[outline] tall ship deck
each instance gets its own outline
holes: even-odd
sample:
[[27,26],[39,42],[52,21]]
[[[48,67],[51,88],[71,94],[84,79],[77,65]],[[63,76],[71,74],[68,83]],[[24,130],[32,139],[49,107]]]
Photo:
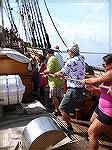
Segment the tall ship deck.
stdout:
[[[35,5],[28,0],[28,4],[24,1],[23,5],[17,0],[18,12],[21,18],[25,36],[26,42],[21,38],[17,29],[16,23],[14,22],[13,13],[13,9],[10,4],[8,0],[4,4],[0,0],[0,8],[2,21],[2,25],[0,25],[0,78],[4,79],[4,83],[2,79],[1,81],[0,90],[1,94],[0,101],[0,150],[53,150],[51,149],[60,150],[88,150],[88,135],[87,131],[90,125],[90,119],[93,112],[98,102],[98,96],[90,92],[85,89],[83,94],[84,102],[83,106],[74,109],[74,112],[70,114],[71,119],[73,128],[73,132],[68,134],[66,124],[61,115],[57,116],[53,115],[54,107],[52,101],[49,97],[49,87],[47,83],[45,90],[45,95],[44,99],[40,102],[38,98],[34,99],[33,95],[32,84],[32,75],[28,68],[31,61],[30,58],[31,55],[36,55],[41,54],[45,56],[51,47],[50,39],[45,27],[39,5],[39,3],[34,0]],[[99,144],[100,142],[99,150],[112,150],[112,126],[110,126],[105,134],[103,132],[99,139]],[[104,68],[100,67],[91,66],[93,70],[89,72],[86,72],[85,78],[95,77],[104,74]],[[3,5],[11,24],[11,29],[4,28],[3,23],[2,12]],[[66,44],[61,37],[62,42],[66,47]],[[34,21],[35,16],[38,21]],[[1,97],[5,93],[5,98]],[[12,81],[10,77],[13,77]],[[34,13],[37,11],[37,14]]]

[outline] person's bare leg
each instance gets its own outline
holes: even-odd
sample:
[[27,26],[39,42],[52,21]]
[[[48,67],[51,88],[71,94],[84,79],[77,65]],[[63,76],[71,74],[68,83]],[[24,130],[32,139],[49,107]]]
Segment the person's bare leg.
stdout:
[[96,118],[92,123],[89,128],[88,130],[89,140],[89,150],[98,150],[99,145],[98,141],[98,137],[105,129],[108,125],[105,125],[103,124]]
[[91,123],[95,120],[98,115],[94,112],[96,111],[94,111],[91,117],[90,122]]
[[62,115],[67,124],[67,126],[73,126],[71,124],[70,113],[65,112],[64,110],[60,109]]
[[59,105],[59,101],[57,97],[52,97],[53,102],[55,107],[55,111],[59,112],[59,108],[58,110]]

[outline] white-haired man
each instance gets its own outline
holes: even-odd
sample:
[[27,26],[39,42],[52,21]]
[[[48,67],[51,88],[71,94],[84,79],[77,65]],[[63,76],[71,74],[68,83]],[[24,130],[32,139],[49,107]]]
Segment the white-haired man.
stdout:
[[[83,84],[80,82],[79,82],[72,80],[67,80],[67,89],[66,93],[61,102],[59,108],[63,117],[65,120],[67,124],[67,128],[69,132],[73,131],[73,130],[70,118],[70,113],[74,112],[74,108],[77,108],[83,101]],[[53,75],[56,77],[62,77],[66,76],[70,78],[72,78],[78,80],[83,80],[85,77],[85,66],[84,59],[82,59],[82,57],[79,53],[79,46],[77,44],[73,43],[74,44],[70,46],[67,51],[70,58],[65,64],[63,68],[58,72]]]

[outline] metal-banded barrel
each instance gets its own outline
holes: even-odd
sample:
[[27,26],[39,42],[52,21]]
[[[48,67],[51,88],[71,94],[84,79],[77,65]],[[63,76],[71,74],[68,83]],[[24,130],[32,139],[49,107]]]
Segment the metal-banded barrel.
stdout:
[[23,132],[23,144],[25,149],[30,150],[44,150],[48,149],[53,146],[66,137],[65,133],[63,132],[57,124],[53,117],[52,118],[49,113],[49,116],[48,113],[45,117],[45,115],[37,118],[33,120],[29,123],[28,123]]

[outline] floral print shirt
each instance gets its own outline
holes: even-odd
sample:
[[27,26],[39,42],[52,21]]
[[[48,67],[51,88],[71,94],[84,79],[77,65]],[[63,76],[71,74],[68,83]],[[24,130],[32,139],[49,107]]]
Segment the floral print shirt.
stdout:
[[[70,78],[72,78],[78,80],[83,80],[85,77],[85,63],[83,58],[79,55],[77,56],[76,56],[70,59],[66,62],[64,66],[61,70],[61,71],[63,74],[64,75]],[[82,88],[83,86],[83,84],[82,83],[78,81],[72,80],[68,79],[70,80],[67,80],[67,87],[78,88]]]

